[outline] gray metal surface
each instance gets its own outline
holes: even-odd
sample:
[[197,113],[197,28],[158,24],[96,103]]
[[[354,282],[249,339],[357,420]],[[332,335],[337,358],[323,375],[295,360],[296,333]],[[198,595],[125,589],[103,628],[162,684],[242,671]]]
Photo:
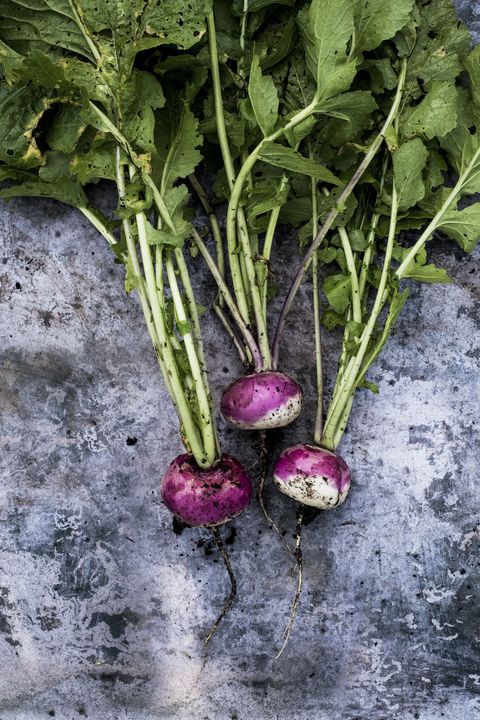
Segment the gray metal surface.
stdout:
[[[379,398],[360,392],[341,451],[355,474],[350,498],[340,510],[323,514],[305,527],[305,589],[292,639],[281,660],[275,661],[295,581],[294,570],[281,545],[267,529],[256,503],[225,532],[239,581],[239,600],[215,637],[205,664],[201,642],[228,591],[225,573],[206,532],[192,529],[174,535],[170,515],[159,502],[158,487],[164,468],[180,449],[175,418],[159,375],[137,302],[123,292],[121,271],[100,239],[77,212],[52,202],[24,200],[0,205],[1,388],[0,583],[0,720],[82,719],[103,720],[384,720],[475,720],[480,712],[479,619],[479,518],[480,294],[478,267],[480,251],[467,258],[450,244],[439,249],[435,258],[453,275],[455,285],[415,287],[396,333],[370,377],[381,386]],[[311,323],[305,286],[284,347],[285,367],[301,381],[309,399],[301,420],[278,437],[279,449],[290,441],[308,439],[312,420],[314,374],[310,349]],[[237,360],[211,317],[206,335],[212,382],[218,393],[239,371]],[[224,447],[255,469],[256,451],[251,438],[221,426]],[[293,505],[268,487],[268,501],[281,526],[294,533]],[[458,4],[474,30],[480,23],[478,5],[466,2]],[[328,340],[327,376],[333,379],[335,338]],[[206,302],[214,290],[204,281]]]

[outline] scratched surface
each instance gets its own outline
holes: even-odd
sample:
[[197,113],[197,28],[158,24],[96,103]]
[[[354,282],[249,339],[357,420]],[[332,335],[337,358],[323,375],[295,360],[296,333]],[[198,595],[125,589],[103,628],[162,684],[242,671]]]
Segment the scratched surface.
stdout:
[[[305,588],[296,626],[287,651],[275,662],[295,578],[291,562],[266,527],[255,504],[224,533],[239,580],[239,600],[212,643],[208,659],[204,664],[201,643],[228,589],[224,572],[207,533],[195,529],[173,534],[170,516],[158,500],[158,484],[165,466],[180,448],[175,419],[155,365],[137,302],[123,293],[121,271],[94,232],[77,212],[54,203],[24,200],[0,206],[1,389],[0,584],[0,719],[199,720],[474,720],[480,713],[479,560],[480,522],[478,506],[480,373],[480,251],[468,258],[450,244],[437,246],[436,259],[454,277],[454,286],[416,286],[396,332],[370,377],[380,385],[380,397],[360,393],[341,451],[355,474],[350,500],[338,511],[321,515],[305,527]],[[285,365],[303,384],[309,402],[301,421],[277,438],[279,449],[290,441],[308,439],[312,421],[314,373],[312,368],[309,287],[304,287],[284,350]],[[239,365],[212,319],[205,336],[216,393],[234,377]],[[224,447],[255,469],[254,440],[221,425]],[[292,535],[295,521],[290,503],[269,488],[267,501],[282,527]],[[457,4],[473,30],[480,29],[478,4],[467,2]],[[333,380],[335,340],[328,340],[327,377]],[[212,299],[213,288],[202,282],[205,303]],[[286,260],[279,277],[289,274],[292,262]],[[198,259],[194,277],[203,278]]]

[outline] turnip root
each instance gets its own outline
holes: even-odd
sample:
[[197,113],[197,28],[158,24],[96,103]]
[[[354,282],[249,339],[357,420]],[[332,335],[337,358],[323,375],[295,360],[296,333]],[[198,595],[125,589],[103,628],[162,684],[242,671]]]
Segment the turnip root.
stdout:
[[302,504],[324,510],[336,507],[343,503],[349,491],[351,479],[350,471],[344,460],[338,455],[330,451],[315,445],[307,444],[303,445],[299,444],[285,450],[277,460],[273,473],[274,482],[280,491]]
[[302,389],[293,379],[282,373],[274,371],[265,371],[241,377],[229,386],[223,394],[221,402],[221,412],[224,418],[231,424],[241,429],[258,430],[264,430],[286,426],[295,420],[301,412],[303,401]]
[[227,522],[242,512],[250,503],[252,495],[252,484],[244,467],[235,459],[228,455],[223,455],[221,459],[208,469],[200,469],[191,454],[181,454],[169,465],[163,478],[161,486],[161,494],[164,503],[171,512],[183,522],[191,526],[213,528]]

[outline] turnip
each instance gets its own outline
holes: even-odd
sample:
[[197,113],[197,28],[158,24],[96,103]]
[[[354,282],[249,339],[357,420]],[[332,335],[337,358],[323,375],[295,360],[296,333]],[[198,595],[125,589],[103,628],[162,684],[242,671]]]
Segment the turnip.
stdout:
[[345,501],[350,487],[351,476],[349,468],[343,459],[337,454],[315,445],[307,444],[299,444],[284,450],[276,462],[273,472],[273,479],[278,489],[299,503],[323,510],[337,507]]
[[283,373],[271,371],[264,371],[259,373],[246,375],[232,383],[224,392],[222,396],[220,409],[223,416],[229,423],[241,429],[258,430],[263,430],[281,427],[290,423],[297,418],[302,409],[303,395],[301,388],[296,382]]
[[161,490],[163,502],[174,515],[184,523],[191,526],[212,528],[224,524],[241,513],[250,503],[252,492],[251,481],[243,466],[234,458],[225,455],[208,469],[199,468],[192,455],[182,453],[168,467],[162,481]]

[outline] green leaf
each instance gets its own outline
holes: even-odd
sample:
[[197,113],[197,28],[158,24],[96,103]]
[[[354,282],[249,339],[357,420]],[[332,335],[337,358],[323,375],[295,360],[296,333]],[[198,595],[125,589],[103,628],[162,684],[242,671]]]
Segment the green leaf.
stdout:
[[52,89],[61,88],[65,83],[65,75],[63,69],[47,55],[37,49],[33,49],[28,54],[23,61],[21,68],[21,75],[23,80],[31,80],[35,85],[52,90]]
[[147,224],[148,238],[149,243],[153,245],[159,244],[180,247],[184,244],[185,240],[191,236],[192,226],[187,216],[189,193],[187,187],[183,184],[167,189],[164,195],[164,200],[173,228],[166,224],[159,228],[155,228],[149,223]]
[[254,218],[260,215],[271,211],[274,207],[281,206],[285,203],[289,190],[288,185],[281,186],[276,178],[271,180],[262,178],[259,183],[255,185],[252,189],[248,191],[248,198],[245,205],[245,209],[250,216]]
[[475,104],[477,118],[480,118],[480,46],[477,45],[465,60],[465,68],[467,71],[469,77],[473,103]]
[[64,48],[90,59],[94,58],[89,45],[76,19],[73,4],[65,0],[31,0],[27,2],[20,0],[2,0],[2,5],[0,17],[0,35],[7,44],[18,50],[26,43],[34,43],[39,49]]
[[377,104],[370,91],[359,90],[345,93],[337,96],[320,101],[317,106],[317,112],[344,120],[357,127],[363,129],[366,124],[366,119],[371,113],[378,108]]
[[355,385],[356,388],[364,381],[365,375],[369,368],[378,356],[385,345],[402,310],[409,296],[409,290],[405,289],[402,293],[395,290],[389,306],[383,329],[379,336],[375,338],[371,344],[363,365],[361,372],[357,378]]
[[377,395],[379,394],[380,390],[379,391],[379,387],[377,384],[367,380],[367,379],[364,378],[358,383],[357,387],[369,390],[373,393]]
[[248,94],[259,126],[264,136],[270,135],[274,130],[278,117],[278,112],[279,102],[276,88],[271,76],[267,75],[263,77],[261,69],[258,55],[254,54],[252,61],[248,86]]
[[332,263],[335,259],[337,255],[337,248],[329,246],[324,248],[319,249],[317,253],[318,259],[321,264],[328,264]]
[[146,221],[146,226],[148,243],[153,246],[158,245],[165,245],[173,247],[181,247],[190,233],[190,225],[188,228],[188,232],[185,233],[186,228],[179,228],[174,231],[167,227],[159,229],[154,227],[149,221]]
[[354,43],[356,51],[360,52],[377,48],[383,41],[391,38],[408,23],[413,6],[413,0],[358,0],[355,4],[355,30]]
[[[278,5],[291,6],[294,4],[294,0],[247,0],[247,8],[249,13],[257,12],[271,5],[280,6]],[[245,10],[245,0],[233,0],[233,6],[236,13],[241,16]]]
[[[142,43],[144,47],[151,47],[161,44],[174,45],[182,49],[187,49],[197,44],[206,33],[205,18],[213,6],[212,0],[163,0],[155,2],[150,0],[146,3],[141,20],[141,26],[145,27],[145,37]],[[128,16],[132,16],[131,0],[123,0]],[[97,5],[97,0],[90,0],[92,5]],[[151,42],[147,43],[150,35]]]
[[321,131],[321,138],[322,146],[340,147],[346,143],[357,139],[359,135],[372,125],[374,111],[378,109],[377,103],[369,91],[354,91],[321,101],[318,106],[318,111],[332,118]]
[[177,319],[176,322],[176,326],[179,332],[182,337],[184,336],[192,333],[192,325],[190,321],[181,321]]
[[370,79],[370,86],[373,93],[378,94],[382,93],[386,90],[391,90],[397,87],[398,82],[398,78],[392,66],[391,60],[388,58],[380,58],[378,59],[368,59],[363,62],[360,69],[364,69],[369,73]]
[[340,315],[330,308],[327,308],[324,312],[322,316],[322,323],[327,330],[333,330],[336,326],[345,326],[345,319]]
[[338,209],[338,214],[332,225],[332,230],[341,226],[345,227],[352,217],[357,207],[357,201],[353,192],[341,208],[337,202],[342,190],[335,187],[328,195],[320,194],[318,200],[318,210],[320,222],[323,223],[327,214],[334,208]]
[[150,73],[134,70],[131,79],[131,96],[123,105],[126,110],[126,119],[123,125],[123,133],[130,143],[141,150],[150,153],[155,153],[154,133],[155,129],[155,116],[154,111],[163,108],[166,102],[162,87],[156,78]]
[[446,173],[448,169],[447,163],[437,150],[432,150],[429,154],[429,156],[424,175],[426,186],[431,190],[444,184],[444,173]]
[[420,135],[430,139],[437,137],[441,138],[454,129],[457,124],[457,89],[449,83],[439,83],[435,82],[419,105],[409,108],[401,116],[401,130],[403,137],[408,138],[416,135]]
[[297,113],[299,108],[305,107],[312,101],[317,90],[316,80],[313,79],[308,70],[306,60],[301,42],[293,51],[279,74],[279,70],[273,72],[278,87],[282,89],[283,100],[287,109],[293,114]]
[[462,70],[461,60],[469,53],[471,45],[471,37],[465,25],[458,21],[453,3],[449,0],[435,0],[428,3],[418,3],[419,18],[417,22],[417,32],[408,63],[407,86],[415,98],[422,93],[422,87],[428,90],[435,83],[444,82],[453,83]]
[[71,179],[66,178],[53,182],[47,182],[39,179],[32,176],[32,179],[9,188],[0,189],[0,198],[6,199],[16,197],[47,197],[78,208],[87,206],[88,202],[86,197],[80,184]]
[[398,205],[401,210],[407,209],[418,203],[425,195],[425,186],[422,178],[422,174],[426,164],[428,155],[427,149],[420,138],[416,138],[403,144],[398,150],[393,153],[394,181],[398,196]]
[[462,194],[472,194],[480,191],[480,159],[476,157],[480,144],[480,123],[476,122],[471,96],[467,89],[459,88],[457,92],[457,105],[456,112],[458,120],[458,124],[456,128],[438,141],[448,157],[458,175],[464,176],[469,166],[473,164],[463,183]]
[[261,37],[255,44],[255,48],[259,58],[262,71],[268,70],[276,65],[289,56],[294,48],[297,37],[297,29],[294,15],[291,16],[286,23],[272,25],[268,27]]
[[329,170],[312,159],[303,156],[292,148],[268,141],[263,144],[258,158],[273,166],[283,168],[292,172],[298,173],[312,177],[320,181],[339,186],[342,185],[342,181],[338,178]]
[[444,269],[431,264],[421,265],[415,262],[411,262],[403,276],[403,277],[408,278],[422,282],[431,283],[438,283],[449,284],[453,283],[452,279]]
[[441,223],[440,228],[447,236],[455,240],[464,251],[471,252],[475,249],[480,239],[480,201],[460,210],[451,210],[444,215]]
[[284,204],[281,209],[279,219],[280,223],[293,225],[295,227],[311,219],[312,213],[312,206],[311,197],[304,196],[306,197],[293,197]]
[[155,136],[158,159],[153,161],[154,169],[154,175],[159,177],[158,187],[163,195],[179,178],[184,178],[194,171],[201,159],[201,154],[198,148],[202,142],[202,138],[198,131],[198,121],[186,103],[182,101],[175,103],[170,97],[167,106],[158,112]]
[[91,148],[86,152],[79,152],[75,154],[71,162],[71,171],[83,185],[93,182],[97,182],[102,179],[112,180],[116,180],[115,156],[116,144],[110,140],[104,140],[99,136],[92,144]]
[[126,293],[131,293],[137,286],[137,279],[134,272],[133,267],[132,261],[129,255],[127,258],[125,265],[125,278],[124,285]]
[[303,37],[307,66],[317,85],[317,100],[330,97],[345,91],[349,88],[355,74],[356,60],[348,60],[347,45],[354,31],[354,9],[355,3],[350,0],[311,0],[310,4],[298,12],[298,23]]
[[365,324],[363,323],[352,320],[347,322],[346,327],[349,335],[359,338],[365,328]]
[[126,186],[125,193],[120,199],[117,211],[118,216],[124,219],[130,217],[136,213],[147,211],[151,208],[153,199],[151,189],[145,186],[139,174],[136,174],[133,178]]
[[164,195],[165,204],[169,213],[174,223],[178,220],[183,219],[186,215],[188,211],[189,192],[187,186],[183,183],[172,188],[168,189]]
[[57,111],[50,124],[46,136],[48,144],[52,149],[67,153],[72,152],[76,146],[79,139],[86,126],[82,116],[77,107],[70,105],[62,105]]
[[2,41],[0,39],[0,67],[3,67],[4,76],[9,84],[13,83],[17,78],[19,74],[19,71],[23,61],[23,57]]
[[260,258],[255,261],[255,270],[257,281],[258,287],[263,287],[268,277],[268,266],[266,262]]
[[334,274],[326,277],[323,284],[323,290],[327,298],[330,305],[337,314],[343,315],[349,306],[351,301],[351,279],[349,275],[339,274]]
[[368,246],[368,240],[363,230],[359,229],[353,229],[349,234],[350,244],[353,251],[357,252],[361,252],[365,251]]

